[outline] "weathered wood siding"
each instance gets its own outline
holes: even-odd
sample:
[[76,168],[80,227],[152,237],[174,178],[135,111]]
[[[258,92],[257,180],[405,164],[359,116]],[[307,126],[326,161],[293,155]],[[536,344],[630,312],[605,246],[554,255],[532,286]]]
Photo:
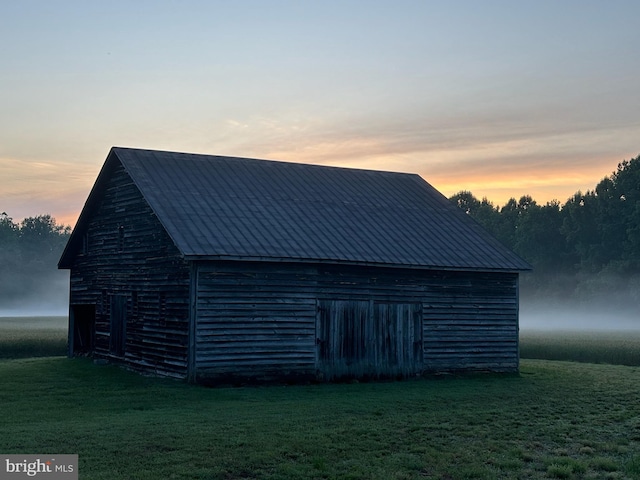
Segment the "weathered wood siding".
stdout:
[[316,359],[315,350],[315,331],[316,299],[314,293],[315,273],[304,269],[278,268],[261,268],[229,265],[217,266],[210,264],[200,264],[197,269],[196,342],[195,366],[197,379],[225,379],[260,378],[265,380],[309,377],[314,376]]
[[430,282],[426,289],[423,306],[424,337],[424,369],[431,372],[466,370],[472,369],[511,372],[519,368],[518,275],[514,273],[456,273],[443,273],[438,282]]
[[[189,320],[189,268],[123,168],[117,166],[105,190],[103,198],[89,222],[83,251],[76,256],[70,275],[71,282],[70,305],[95,305],[94,356],[123,363],[133,368],[163,375],[182,377],[187,375]],[[111,339],[111,318],[125,325],[124,331],[113,330],[120,338]]]
[[418,271],[385,269],[240,263],[198,263],[195,314],[195,372],[198,380],[264,378],[292,378],[307,377],[327,380],[345,377],[409,376],[426,371],[485,369],[514,372],[518,367],[518,319],[517,274]]

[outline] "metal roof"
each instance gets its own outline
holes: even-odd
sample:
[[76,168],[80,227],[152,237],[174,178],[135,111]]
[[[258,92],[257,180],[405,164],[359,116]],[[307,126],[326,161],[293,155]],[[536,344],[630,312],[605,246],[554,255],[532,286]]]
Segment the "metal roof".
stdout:
[[[105,163],[120,161],[182,254],[189,259],[197,258],[344,263],[430,268],[517,271],[531,269],[527,263],[492,237],[475,222],[418,175],[229,157],[122,148],[113,147]],[[90,215],[91,203],[88,199],[76,228]],[[96,186],[90,195],[98,195]]]

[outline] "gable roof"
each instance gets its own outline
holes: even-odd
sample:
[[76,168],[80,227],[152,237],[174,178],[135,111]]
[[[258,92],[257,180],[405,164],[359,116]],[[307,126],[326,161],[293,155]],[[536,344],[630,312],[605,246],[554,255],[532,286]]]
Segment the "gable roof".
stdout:
[[527,263],[492,237],[475,222],[418,175],[250,159],[113,147],[110,152],[59,263],[59,268],[69,268],[75,255],[74,240],[82,231],[96,205],[111,165],[120,162],[179,250],[188,259],[217,259],[320,262],[424,268],[518,271],[531,269]]

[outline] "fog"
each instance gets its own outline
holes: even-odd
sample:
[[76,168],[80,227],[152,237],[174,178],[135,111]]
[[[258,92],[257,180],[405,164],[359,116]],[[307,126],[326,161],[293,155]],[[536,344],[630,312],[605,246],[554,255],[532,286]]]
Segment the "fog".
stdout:
[[[546,302],[526,298],[521,300],[520,309],[520,330],[596,330],[609,331],[640,330],[640,318],[638,306],[616,301],[582,302],[571,303],[554,300]],[[46,278],[40,278],[37,282],[22,280],[18,277],[0,279],[5,294],[0,296],[0,317],[39,316],[68,316],[69,276],[68,271],[56,271]]]
[[15,275],[10,278],[0,278],[0,284],[4,288],[0,296],[0,317],[31,316],[66,316],[68,312],[69,290],[69,271],[55,271],[45,278],[40,278],[36,281]]
[[629,307],[620,307],[607,302],[585,304],[581,303],[563,303],[545,304],[541,302],[532,302],[522,301],[520,307],[520,329],[524,331],[531,330],[570,330],[583,331],[590,330],[611,331],[640,330],[640,316],[637,309]]

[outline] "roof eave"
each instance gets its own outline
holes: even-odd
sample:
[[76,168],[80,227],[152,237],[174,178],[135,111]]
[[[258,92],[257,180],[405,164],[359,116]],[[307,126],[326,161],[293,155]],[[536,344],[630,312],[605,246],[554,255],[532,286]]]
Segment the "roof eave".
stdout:
[[211,255],[192,254],[188,254],[183,256],[186,261],[199,262],[219,261],[240,262],[311,264],[318,264],[363,267],[438,271],[468,271],[494,273],[515,273],[524,272],[532,270],[532,266],[516,268],[507,268],[483,266],[457,266],[425,265],[402,263],[387,263],[356,260],[305,258],[258,256]]

